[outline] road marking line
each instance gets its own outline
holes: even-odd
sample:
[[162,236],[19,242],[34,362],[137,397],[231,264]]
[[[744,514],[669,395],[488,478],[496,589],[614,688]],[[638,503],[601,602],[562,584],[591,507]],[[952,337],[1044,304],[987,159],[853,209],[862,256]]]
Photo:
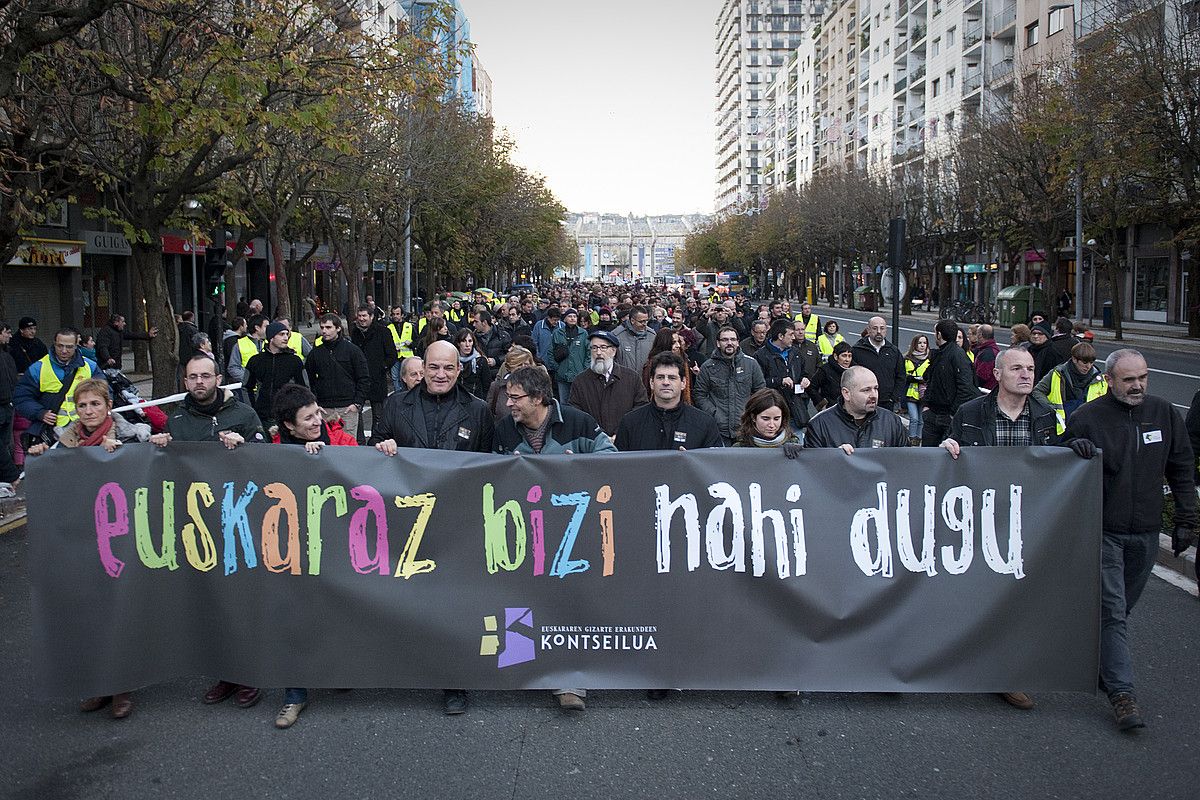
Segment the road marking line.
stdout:
[[1153,574],[1163,580],[1172,585],[1185,591],[1194,597],[1200,596],[1196,581],[1186,577],[1173,570],[1156,564],[1153,568]]

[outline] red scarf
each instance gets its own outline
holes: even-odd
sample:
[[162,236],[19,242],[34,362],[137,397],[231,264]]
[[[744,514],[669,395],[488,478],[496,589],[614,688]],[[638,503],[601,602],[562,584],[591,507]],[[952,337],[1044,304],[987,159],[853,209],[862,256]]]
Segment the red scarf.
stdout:
[[[90,433],[82,437],[78,446],[97,446],[102,445],[110,431],[112,430],[114,422],[112,416],[106,416],[103,422],[100,426]],[[80,421],[79,427],[80,433],[86,433],[86,430]]]

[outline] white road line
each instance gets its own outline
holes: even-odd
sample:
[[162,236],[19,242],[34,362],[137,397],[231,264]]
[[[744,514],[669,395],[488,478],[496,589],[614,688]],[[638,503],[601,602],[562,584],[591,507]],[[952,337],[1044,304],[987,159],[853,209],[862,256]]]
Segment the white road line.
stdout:
[[1174,586],[1183,590],[1194,597],[1200,596],[1200,592],[1198,592],[1196,581],[1170,569],[1156,564],[1153,569],[1153,574],[1163,580]]
[[[1188,379],[1200,381],[1200,375],[1192,374],[1180,373],[1162,369],[1150,368],[1150,372]],[[916,333],[930,335],[932,330],[917,329],[901,326],[900,330]],[[842,321],[851,322],[866,322],[863,320],[839,317],[831,315],[825,315],[826,318]],[[1178,407],[1187,410],[1189,407],[1185,405],[1175,404]],[[1000,347],[1006,348],[1010,345],[998,343]]]

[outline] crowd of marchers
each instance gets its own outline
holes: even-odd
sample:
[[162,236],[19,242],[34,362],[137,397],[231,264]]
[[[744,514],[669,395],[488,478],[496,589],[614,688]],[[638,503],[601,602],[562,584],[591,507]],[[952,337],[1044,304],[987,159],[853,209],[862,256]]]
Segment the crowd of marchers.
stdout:
[[[1137,350],[1117,350],[1099,364],[1089,331],[1062,316],[1050,322],[1042,313],[1012,328],[1012,346],[998,347],[991,325],[960,326],[947,319],[903,345],[888,340],[885,320],[873,316],[861,331],[845,331],[805,303],[679,293],[638,285],[616,292],[604,286],[557,284],[503,298],[477,292],[469,299],[434,300],[418,315],[377,307],[370,297],[348,320],[328,313],[317,318],[318,335],[308,342],[286,318],[269,319],[253,300],[215,344],[185,315],[179,319],[181,402],[161,419],[136,410],[113,414],[114,377],[128,333],[120,314],[93,337],[63,328],[45,346],[31,317],[0,330],[0,492],[13,492],[24,459],[54,447],[102,446],[111,452],[123,443],[219,442],[230,450],[251,441],[294,445],[316,454],[325,446],[369,446],[389,457],[406,448],[534,455],[735,447],[775,449],[800,462],[808,448],[838,448],[849,458],[862,448],[926,446],[958,459],[963,447],[1068,446],[1080,459],[1102,458],[1104,479],[1101,643],[1098,682],[1121,730],[1137,730],[1146,724],[1136,700],[1126,621],[1149,578],[1159,546],[1166,482],[1174,498],[1173,547],[1178,554],[1195,542],[1197,451],[1200,447],[1200,391],[1185,421],[1169,402],[1150,394],[1147,361]],[[257,705],[264,690],[221,680],[208,689],[203,702]],[[275,725],[292,726],[309,701],[305,687],[287,688]],[[85,699],[83,711],[109,707],[117,719],[132,713],[132,693]],[[569,686],[553,693],[564,710],[583,711],[586,689]],[[464,713],[470,700],[463,689],[442,692],[446,714]],[[1017,687],[1001,696],[1017,709],[1033,709],[1034,699]],[[371,405],[369,429],[362,412]]]

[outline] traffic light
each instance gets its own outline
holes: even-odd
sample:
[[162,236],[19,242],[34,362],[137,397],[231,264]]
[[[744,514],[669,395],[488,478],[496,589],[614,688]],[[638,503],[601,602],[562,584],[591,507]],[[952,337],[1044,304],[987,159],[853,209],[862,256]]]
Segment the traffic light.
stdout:
[[205,283],[208,288],[210,296],[216,296],[222,291],[224,284],[224,273],[228,265],[227,254],[227,248],[210,246],[205,250],[204,273]]

